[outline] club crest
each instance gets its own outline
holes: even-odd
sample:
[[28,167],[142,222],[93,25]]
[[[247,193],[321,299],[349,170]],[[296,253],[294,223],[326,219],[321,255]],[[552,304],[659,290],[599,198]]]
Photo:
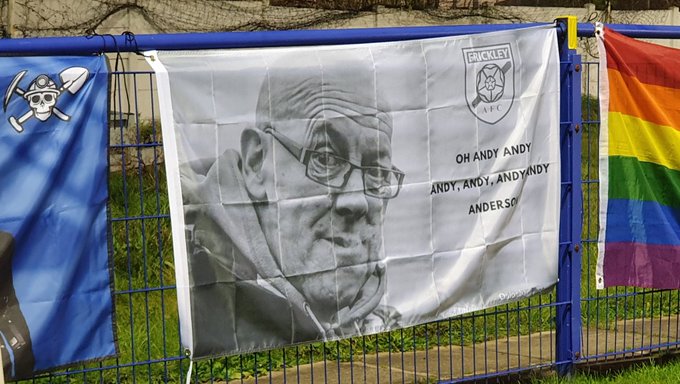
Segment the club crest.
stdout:
[[515,70],[512,52],[510,44],[506,43],[491,46],[463,48],[463,54],[465,62],[465,93],[466,101],[471,112],[480,120],[489,124],[494,124],[505,118],[513,104],[515,88],[514,84]]
[[69,121],[71,117],[65,113],[56,105],[60,97],[66,91],[72,94],[77,93],[88,78],[89,73],[87,69],[82,67],[70,67],[59,73],[60,86],[46,74],[40,74],[28,84],[28,88],[24,89],[20,88],[20,83],[28,71],[24,70],[16,74],[6,91],[3,101],[3,111],[6,112],[10,101],[13,95],[17,94],[27,102],[29,110],[25,113],[18,117],[11,115],[7,120],[13,128],[18,132],[23,132],[25,122],[32,117],[42,122],[46,121],[53,115],[64,121]]

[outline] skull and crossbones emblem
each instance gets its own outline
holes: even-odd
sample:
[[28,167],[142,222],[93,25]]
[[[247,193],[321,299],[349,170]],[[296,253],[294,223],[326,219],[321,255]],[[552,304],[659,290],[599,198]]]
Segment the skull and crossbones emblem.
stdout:
[[53,115],[64,121],[69,121],[71,117],[59,109],[56,104],[60,96],[66,91],[72,94],[77,93],[81,88],[87,79],[89,73],[87,69],[82,67],[70,67],[58,74],[61,81],[61,86],[57,86],[57,83],[46,74],[40,74],[31,82],[26,90],[19,87],[19,84],[28,71],[24,70],[16,75],[10,84],[6,91],[3,104],[3,110],[6,111],[12,96],[16,93],[23,98],[28,104],[30,110],[18,118],[14,116],[10,116],[8,121],[17,132],[23,132],[24,128],[23,124],[30,118],[33,117],[42,122],[46,121]]

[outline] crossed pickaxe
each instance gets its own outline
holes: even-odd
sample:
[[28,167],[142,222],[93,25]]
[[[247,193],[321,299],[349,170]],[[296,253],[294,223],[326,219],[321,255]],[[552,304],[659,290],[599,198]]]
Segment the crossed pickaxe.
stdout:
[[[58,98],[61,93],[66,90],[73,94],[79,91],[86,80],[89,73],[87,69],[82,67],[71,67],[66,69],[59,74],[62,84],[55,94],[54,98]],[[13,79],[6,91],[3,104],[3,111],[6,111],[8,105],[12,95],[15,93],[27,100],[26,94],[27,92],[17,86],[27,72],[27,70],[21,70]],[[23,123],[35,115],[35,111],[33,108],[18,118],[10,116],[8,121],[17,132],[21,132],[24,130]],[[67,122],[71,118],[55,105],[51,107],[50,114],[44,119],[38,118],[44,122],[52,113],[60,119]],[[49,93],[49,90],[44,91]]]

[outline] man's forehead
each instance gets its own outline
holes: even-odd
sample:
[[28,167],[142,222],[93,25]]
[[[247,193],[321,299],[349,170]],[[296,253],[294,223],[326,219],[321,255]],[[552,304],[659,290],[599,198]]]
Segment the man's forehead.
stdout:
[[320,122],[333,122],[337,124],[355,125],[359,127],[381,131],[391,137],[392,131],[392,121],[390,115],[377,109],[375,98],[363,97],[355,93],[342,90],[324,89],[316,92],[309,91],[303,92],[306,97],[301,98],[299,93],[291,95],[290,99],[277,98],[278,103],[272,105],[269,117],[271,123],[294,120],[301,121],[306,120],[309,124],[305,124],[307,131],[318,126]]
[[350,113],[344,113],[331,109],[327,109],[322,111],[319,115],[313,117],[309,122],[307,133],[310,134],[319,129],[329,129],[341,134],[355,135],[359,131],[370,136],[374,136],[379,133],[383,133],[390,137],[392,133],[391,125],[387,115],[383,113],[379,113],[375,115],[361,115]]
[[391,117],[385,111],[389,110],[378,91],[373,76],[362,77],[356,74],[352,76],[332,77],[328,74],[317,71],[313,68],[289,68],[285,70],[281,68],[271,71],[269,80],[264,82],[261,91],[258,102],[258,124],[267,121],[274,123],[278,121],[312,119],[319,119],[322,115],[326,120],[339,117],[352,119],[365,128],[379,129],[391,137],[392,129]]

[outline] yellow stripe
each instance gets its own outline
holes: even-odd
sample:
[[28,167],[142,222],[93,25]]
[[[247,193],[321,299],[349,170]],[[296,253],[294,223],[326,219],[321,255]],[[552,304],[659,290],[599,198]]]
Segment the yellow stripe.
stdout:
[[654,124],[644,120],[617,112],[610,112],[608,116],[609,120],[609,156],[620,156],[635,157],[641,161],[659,164],[671,169],[680,170],[680,131],[672,127]]

